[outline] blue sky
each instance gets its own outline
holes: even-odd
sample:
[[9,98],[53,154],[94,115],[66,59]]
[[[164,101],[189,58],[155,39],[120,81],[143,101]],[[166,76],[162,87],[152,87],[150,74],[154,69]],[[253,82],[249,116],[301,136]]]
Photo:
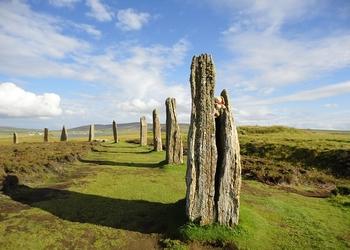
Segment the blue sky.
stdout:
[[164,102],[167,97],[175,97],[177,101],[177,111],[181,122],[189,122],[190,102],[189,70],[192,56],[202,53],[212,53],[216,67],[217,79],[216,90],[218,94],[225,87],[230,93],[236,121],[239,125],[269,125],[280,124],[294,127],[350,130],[350,23],[350,2],[346,0],[287,0],[283,1],[261,0],[172,0],[162,1],[50,0],[12,1],[0,0],[0,126],[10,126],[34,128],[48,127],[56,129],[64,125],[71,127],[92,123],[110,123],[113,119],[120,123],[136,121],[145,114],[150,122],[152,109],[159,108],[164,123]]

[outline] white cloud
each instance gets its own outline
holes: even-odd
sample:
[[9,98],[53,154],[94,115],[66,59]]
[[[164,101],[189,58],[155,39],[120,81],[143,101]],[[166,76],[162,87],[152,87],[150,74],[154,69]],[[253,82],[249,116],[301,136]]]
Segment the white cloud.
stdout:
[[58,75],[67,76],[72,74],[72,70],[63,63],[64,60],[70,60],[89,49],[89,43],[76,38],[64,35],[62,31],[63,28],[60,21],[51,17],[33,12],[25,3],[17,1],[0,1],[0,58],[7,58],[0,63],[0,72],[14,76],[22,75],[23,76],[38,76],[43,77],[53,75]]
[[260,100],[254,97],[240,98],[241,106],[254,106],[267,105],[271,105],[290,102],[311,101],[317,100],[329,97],[347,94],[350,93],[350,81],[343,82],[327,85],[313,89],[300,91],[294,94],[286,95]]
[[227,12],[231,12],[232,23],[222,34],[223,45],[231,53],[232,59],[220,63],[221,67],[217,73],[224,87],[235,86],[237,92],[244,93],[253,91],[258,95],[263,95],[267,96],[284,87],[303,83],[310,80],[319,79],[350,66],[350,30],[334,29],[329,32],[313,32],[312,27],[306,34],[301,31],[290,33],[286,32],[285,27],[288,23],[288,28],[316,17],[320,18],[329,3],[312,0],[288,0],[279,2],[266,0],[224,0],[212,1],[208,0],[209,3]]
[[329,109],[333,109],[338,107],[338,105],[334,103],[328,103],[322,106]]
[[98,39],[100,38],[102,34],[100,30],[96,29],[94,26],[86,24],[83,24],[71,23],[72,26],[89,34],[93,36]]
[[67,7],[71,8],[74,7],[75,4],[81,0],[49,0],[49,3],[57,7]]
[[111,21],[113,17],[113,16],[112,12],[109,11],[108,6],[104,5],[100,0],[86,0],[86,3],[89,8],[90,8],[90,12],[87,13],[87,15],[96,19],[97,20],[102,22],[107,21]]
[[125,31],[139,30],[146,24],[147,24],[151,17],[149,13],[143,12],[138,12],[133,9],[129,8],[127,9],[123,9],[118,11],[117,14],[117,21],[118,19],[117,25],[119,28]]
[[41,95],[37,95],[33,93],[24,90],[17,86],[13,83],[6,82],[0,84],[0,116],[11,117],[48,117],[60,115],[62,113],[62,109],[60,107],[60,98],[57,94],[51,93],[45,93]]
[[[158,44],[143,46],[136,42],[127,41],[117,44],[97,53],[88,42],[73,37],[64,33],[65,26],[81,29],[85,28],[78,24],[63,22],[54,18],[39,14],[33,11],[24,3],[14,2],[6,4],[0,1],[0,58],[7,58],[0,65],[0,73],[6,76],[17,77],[33,77],[37,78],[50,77],[83,81],[87,84],[92,84],[102,92],[94,94],[92,98],[84,96],[80,96],[70,101],[68,106],[66,98],[62,100],[63,107],[67,107],[67,111],[62,116],[84,111],[86,116],[95,116],[102,120],[109,116],[123,117],[128,121],[135,120],[144,109],[140,108],[139,113],[132,116],[125,111],[118,111],[115,107],[122,105],[133,106],[133,100],[137,99],[144,103],[149,104],[152,99],[156,101],[159,106],[164,106],[164,100],[169,96],[177,98],[179,115],[187,118],[189,109],[189,89],[183,87],[178,83],[167,80],[167,73],[182,64],[188,50],[189,43],[186,39],[181,39],[170,46],[165,46]],[[68,107],[75,106],[74,110]],[[57,43],[55,37],[59,38]]]
[[[268,88],[292,84],[319,77],[325,74],[350,66],[350,33],[335,34],[334,36],[312,40],[290,39],[284,38],[278,34],[274,34],[251,31],[243,31],[245,32],[233,33],[230,32],[225,34],[225,43],[228,49],[233,53],[238,55],[224,72],[227,78],[233,75],[239,75],[245,82],[241,81],[242,86],[250,86],[252,90],[259,89],[264,90]],[[249,76],[244,75],[248,70],[254,73]]]

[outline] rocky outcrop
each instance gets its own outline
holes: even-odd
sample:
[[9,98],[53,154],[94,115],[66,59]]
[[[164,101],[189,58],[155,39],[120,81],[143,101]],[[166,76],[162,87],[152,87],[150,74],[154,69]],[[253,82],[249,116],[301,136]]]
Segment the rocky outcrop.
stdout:
[[113,132],[114,142],[117,143],[118,143],[119,139],[118,136],[117,125],[115,121],[113,120],[112,126]]
[[94,132],[95,128],[94,130],[94,124],[91,124],[89,128],[89,142],[92,142],[94,139]]
[[49,140],[49,133],[48,128],[44,128],[44,142],[48,142]]
[[147,123],[145,115],[144,117],[143,115],[140,119],[140,145],[143,146],[147,145]]
[[68,136],[67,131],[65,127],[66,126],[63,126],[61,134],[60,141],[68,141]]
[[176,111],[176,103],[175,98],[167,98],[165,103],[166,105],[166,162],[169,164],[179,164],[183,163],[183,146],[182,141],[179,124],[178,124],[177,120]]
[[229,226],[233,226],[238,223],[239,213],[239,197],[241,178],[241,170],[238,138],[236,128],[234,122],[227,92],[224,90],[218,100],[222,99],[225,104],[225,109],[215,110],[214,98],[215,80],[215,69],[211,56],[207,55],[202,55],[192,59],[190,82],[191,86],[192,101],[191,122],[188,137],[188,154],[186,180],[187,189],[186,196],[186,214],[191,221],[197,221],[202,225],[216,223]]
[[161,129],[158,112],[157,109],[154,109],[153,112],[153,138],[154,150],[158,152],[161,151],[162,151],[162,144],[161,133]]

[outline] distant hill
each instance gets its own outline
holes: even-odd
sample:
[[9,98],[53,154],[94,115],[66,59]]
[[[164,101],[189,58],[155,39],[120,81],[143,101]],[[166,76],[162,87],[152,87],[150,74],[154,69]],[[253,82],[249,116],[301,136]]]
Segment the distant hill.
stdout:
[[[42,129],[29,129],[10,127],[4,126],[0,126],[0,133],[11,133],[16,132],[29,133],[42,132]],[[134,122],[132,123],[125,123],[117,124],[118,127],[118,131],[123,132],[134,132],[139,130],[139,122]],[[90,129],[89,128],[90,125],[85,125],[81,126],[72,128],[68,128],[67,127],[68,131],[75,132],[86,132]],[[95,124],[95,130],[98,131],[102,131],[111,130],[112,128],[112,124]],[[187,131],[189,127],[189,124],[180,124],[180,130],[183,131]],[[148,130],[151,131],[152,129],[152,123],[148,123]],[[162,130],[165,131],[165,124],[161,124]],[[60,129],[57,130],[60,131]]]
[[[130,131],[130,132],[139,130],[139,122],[134,122],[132,123],[125,123],[117,124],[118,130],[121,131]],[[112,129],[112,124],[95,124],[95,130],[108,130]],[[69,131],[85,131],[89,130],[89,126],[91,125],[83,125],[85,126],[81,126],[69,129]],[[189,127],[189,124],[180,124],[180,130],[185,131],[187,131]],[[152,130],[152,123],[148,123],[148,130]],[[161,127],[164,132],[165,130],[165,124],[161,124]]]

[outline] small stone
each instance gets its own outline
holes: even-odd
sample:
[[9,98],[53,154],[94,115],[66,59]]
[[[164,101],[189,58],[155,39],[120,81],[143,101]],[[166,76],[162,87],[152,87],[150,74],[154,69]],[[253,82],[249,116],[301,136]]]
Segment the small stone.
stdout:
[[44,142],[48,142],[49,140],[49,133],[48,128],[44,128]]
[[68,136],[67,131],[65,127],[66,126],[63,126],[61,134],[60,141],[64,142],[62,141],[68,141]]
[[14,134],[13,132],[13,143],[15,144],[19,143],[18,136],[19,135],[15,132]]
[[89,131],[89,142],[92,142],[94,139],[94,124],[92,124],[91,126],[90,124]]
[[162,151],[162,144],[161,133],[161,129],[158,112],[157,109],[154,109],[153,112],[153,136],[154,150],[158,152],[161,151]]
[[113,131],[114,143],[118,143],[119,140],[118,135],[117,125],[115,121],[113,119],[112,127]]
[[140,145],[143,146],[147,145],[147,123],[145,115],[144,117],[143,115],[140,119]]

